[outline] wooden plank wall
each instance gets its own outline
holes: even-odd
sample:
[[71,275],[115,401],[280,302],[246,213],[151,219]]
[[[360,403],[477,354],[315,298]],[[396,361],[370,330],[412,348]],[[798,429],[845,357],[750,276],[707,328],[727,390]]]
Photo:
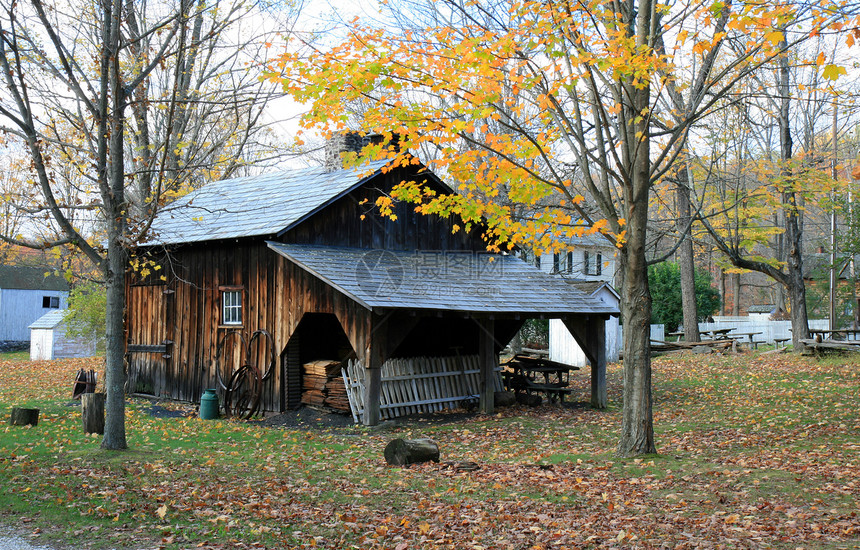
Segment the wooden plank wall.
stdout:
[[[205,389],[219,387],[214,364],[218,342],[228,334],[221,371],[225,383],[231,371],[242,364],[241,340],[249,341],[254,330],[265,329],[274,337],[276,365],[271,379],[265,382],[261,408],[270,411],[282,410],[288,400],[283,391],[284,351],[304,312],[332,313],[336,315],[357,355],[363,358],[370,324],[370,312],[266,247],[262,238],[216,241],[185,245],[166,254],[154,248],[140,253],[153,255],[167,278],[165,285],[129,286],[131,290],[127,314],[128,342],[133,345],[160,345],[165,341],[171,342],[169,353],[160,354],[137,352],[129,353],[130,375],[136,379],[154,378],[153,390],[157,396],[197,402]],[[397,205],[398,220],[381,219],[371,208],[378,196],[406,178],[421,178],[413,168],[400,168],[372,180],[352,193],[337,200],[284,235],[281,240],[292,243],[408,250],[485,250],[479,229],[451,233],[455,220],[418,215],[410,204]],[[237,328],[220,326],[222,286],[241,286],[243,290],[243,325]],[[270,361],[267,342],[260,338],[252,351],[252,362],[264,370]],[[356,266],[342,266],[351,271]]]
[[[162,284],[152,284],[150,285],[130,285],[127,289],[127,342],[129,350],[133,350],[135,346],[153,346],[159,350],[155,351],[129,351],[129,362],[135,366],[129,370],[128,388],[130,393],[158,395],[164,390],[171,359],[166,343],[167,335],[166,311],[168,300],[167,287]],[[163,322],[150,322],[154,319],[159,319]]]
[[469,232],[460,229],[456,233],[452,232],[455,223],[464,226],[460,219],[421,215],[414,211],[414,205],[403,203],[396,204],[397,221],[381,217],[373,206],[382,193],[389,193],[394,186],[407,178],[416,176],[405,169],[401,168],[379,177],[358,189],[334,202],[325,209],[301,223],[284,235],[282,241],[297,244],[318,244],[372,249],[407,250],[467,250],[486,251],[486,246],[480,236],[481,230],[476,228]]
[[[239,243],[207,243],[205,247],[191,246],[172,252],[172,271],[165,285],[131,286],[127,315],[127,328],[129,344],[154,345],[172,341],[169,361],[158,354],[136,352],[129,354],[130,374],[134,379],[152,376],[158,381],[153,387],[155,395],[183,401],[199,401],[204,389],[219,387],[214,367],[218,343],[228,334],[220,367],[224,384],[231,371],[240,366],[244,359],[241,342],[249,343],[254,330],[267,330],[274,338],[275,364],[271,379],[263,383],[262,409],[279,412],[283,406],[281,357],[304,312],[332,313],[339,319],[354,350],[364,350],[368,311],[300,268],[268,249],[262,241],[247,241]],[[221,326],[221,290],[222,286],[241,286],[243,290],[243,323],[241,327]],[[270,344],[262,337],[255,340],[250,361],[264,371],[270,360]]]

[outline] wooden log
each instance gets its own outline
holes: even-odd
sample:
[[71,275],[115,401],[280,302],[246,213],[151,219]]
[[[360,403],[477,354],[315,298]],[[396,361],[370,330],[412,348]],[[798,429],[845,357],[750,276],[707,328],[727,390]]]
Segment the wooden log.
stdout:
[[11,412],[10,420],[9,421],[10,425],[17,425],[21,426],[26,425],[35,426],[38,424],[38,420],[40,409],[14,407]]
[[435,441],[425,438],[421,439],[407,440],[398,438],[388,443],[384,450],[384,455],[386,462],[390,465],[404,466],[409,464],[426,462],[428,461],[439,462],[440,454],[438,446]]
[[91,434],[104,434],[105,414],[105,393],[86,393],[81,396],[82,402],[82,420],[84,433]]

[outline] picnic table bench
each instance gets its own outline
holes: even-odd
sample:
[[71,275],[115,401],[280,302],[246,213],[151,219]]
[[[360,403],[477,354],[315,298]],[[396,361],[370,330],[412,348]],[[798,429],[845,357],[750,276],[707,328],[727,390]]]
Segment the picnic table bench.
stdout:
[[507,387],[517,393],[523,391],[529,395],[533,392],[544,393],[551,402],[558,400],[563,403],[565,395],[569,395],[574,391],[569,386],[569,373],[580,369],[580,367],[557,362],[542,358],[536,358],[523,355],[517,355],[506,364],[512,370],[506,373],[505,380]]
[[743,338],[747,337],[748,339],[746,343],[748,343],[751,349],[757,349],[757,345],[765,341],[757,341],[753,340],[754,336],[762,334],[761,330],[759,332],[739,332],[731,334],[734,337],[738,337],[743,343]]

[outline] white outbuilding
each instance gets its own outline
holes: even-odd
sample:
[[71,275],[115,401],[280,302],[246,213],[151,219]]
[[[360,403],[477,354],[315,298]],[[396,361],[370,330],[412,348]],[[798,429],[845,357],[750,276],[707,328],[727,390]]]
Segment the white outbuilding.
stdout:
[[95,342],[93,338],[71,338],[67,336],[65,317],[68,310],[63,309],[50,311],[38,319],[29,326],[30,332],[30,360],[50,360],[62,358],[81,357],[88,357],[95,354]]
[[[549,323],[549,351],[551,360],[577,366],[586,366],[588,363],[584,352],[560,319],[551,319]],[[573,286],[591,296],[597,298],[607,305],[617,308],[620,308],[620,295],[609,283],[602,281],[568,281]],[[621,343],[619,333],[619,316],[609,317],[605,322],[606,359],[610,362],[618,361]]]

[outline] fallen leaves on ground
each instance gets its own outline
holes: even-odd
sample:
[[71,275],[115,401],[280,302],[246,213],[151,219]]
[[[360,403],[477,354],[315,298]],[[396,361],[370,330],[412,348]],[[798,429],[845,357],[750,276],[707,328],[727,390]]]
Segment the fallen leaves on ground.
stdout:
[[[0,434],[0,486],[11,499],[0,500],[0,514],[29,515],[74,522],[81,542],[92,544],[94,530],[112,547],[138,548],[142,539],[164,548],[526,548],[698,548],[841,547],[860,543],[860,481],[860,368],[851,360],[748,355],[716,357],[681,356],[654,361],[655,422],[659,455],[621,461],[612,455],[620,427],[620,369],[610,367],[610,410],[598,412],[582,405],[511,409],[457,423],[413,423],[384,433],[363,429],[294,431],[265,428],[252,424],[184,417],[160,419],[146,415],[148,403],[132,401],[127,412],[131,450],[119,454],[98,451],[99,439],[81,434],[79,408],[68,405],[72,377],[85,361],[5,362],[0,397],[0,413],[23,400],[43,403],[47,421],[32,429],[5,426]],[[396,469],[385,465],[381,449],[393,437],[423,437],[436,439],[444,461],[474,461],[481,468],[466,472],[441,462]],[[576,379],[580,400],[587,400],[588,372]]]

